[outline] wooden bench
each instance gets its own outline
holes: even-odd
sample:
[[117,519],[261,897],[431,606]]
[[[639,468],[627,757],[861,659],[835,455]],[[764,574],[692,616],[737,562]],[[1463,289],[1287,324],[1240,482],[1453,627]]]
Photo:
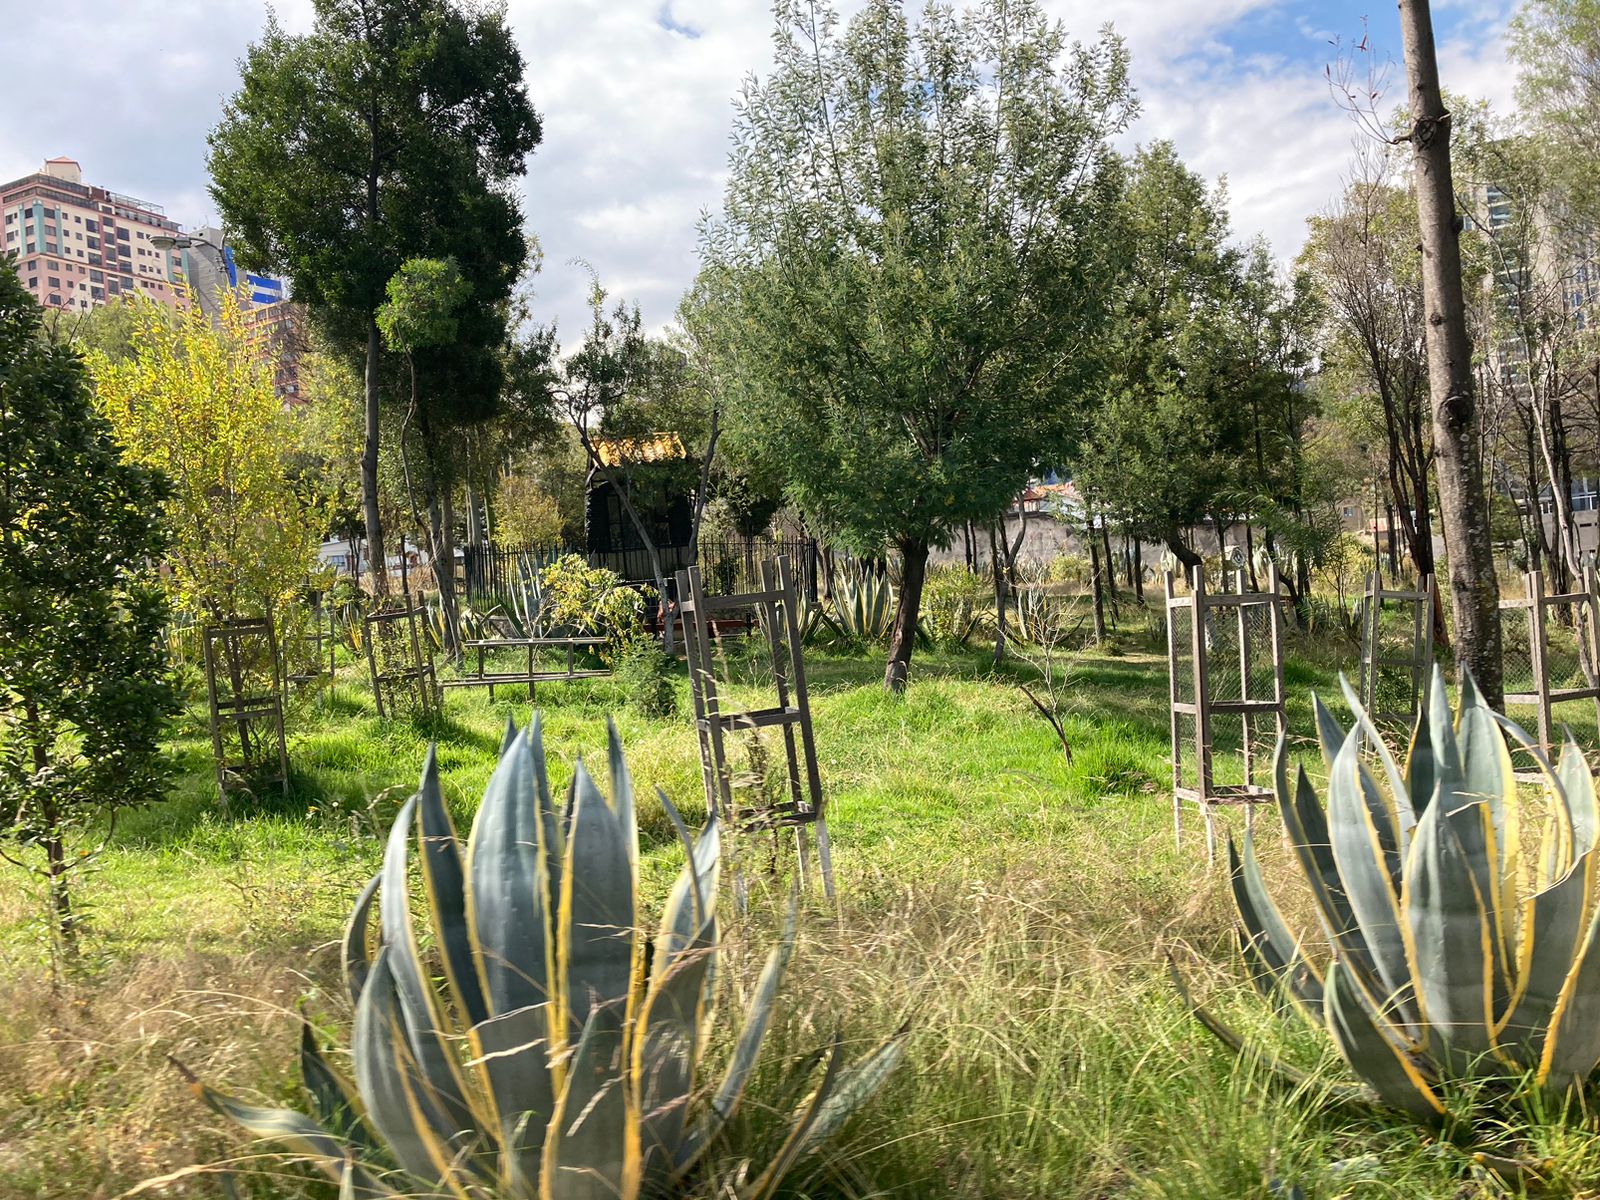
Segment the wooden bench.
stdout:
[[[607,644],[605,637],[564,637],[560,638],[509,638],[468,640],[462,643],[463,652],[476,652],[476,672],[442,682],[444,688],[487,686],[491,701],[496,686],[523,684],[528,686],[531,700],[536,683],[572,680],[610,676],[610,668],[578,669],[575,659],[578,649],[591,649]],[[526,650],[526,669],[511,671],[492,671],[488,669],[487,657],[493,651]],[[538,656],[541,650],[561,649],[565,651],[565,670],[539,669]]]

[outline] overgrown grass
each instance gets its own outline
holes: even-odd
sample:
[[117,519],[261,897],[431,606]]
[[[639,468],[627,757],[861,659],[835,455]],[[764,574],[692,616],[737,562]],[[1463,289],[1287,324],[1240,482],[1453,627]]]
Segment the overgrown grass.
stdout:
[[[840,1033],[864,1047],[908,1019],[915,1032],[902,1068],[879,1098],[796,1186],[815,1197],[1167,1197],[1518,1196],[1456,1149],[1402,1124],[1327,1109],[1316,1084],[1296,1095],[1269,1084],[1260,1065],[1232,1060],[1182,1009],[1165,974],[1168,953],[1237,1021],[1328,1083],[1342,1072],[1321,1038],[1284,1033],[1239,989],[1227,902],[1195,836],[1175,848],[1168,786],[1166,665],[1140,646],[1077,660],[1067,727],[1072,763],[1015,685],[1025,667],[992,668],[986,651],[921,653],[903,699],[881,692],[881,654],[809,656],[819,755],[829,799],[840,903],[809,899],[802,944],[757,1096],[781,1091],[784,1065]],[[329,944],[381,853],[379,835],[414,782],[428,740],[437,740],[444,792],[465,832],[509,716],[523,722],[531,708],[522,689],[450,693],[441,721],[379,723],[353,669],[333,694],[291,715],[291,789],[217,806],[201,717],[191,712],[173,745],[182,771],[171,797],[129,818],[81,892],[91,919],[85,962],[53,996],[23,896],[0,893],[0,1197],[106,1196],[194,1163],[235,1162],[242,1196],[330,1196],[201,1109],[165,1062],[170,1053],[227,1088],[294,1104],[294,1010],[298,1001],[333,1034],[349,1028]],[[603,772],[605,719],[615,715],[640,794],[648,890],[659,897],[681,857],[653,794],[659,785],[694,819],[704,814],[696,739],[685,715],[657,722],[637,716],[611,680],[541,686],[538,699],[555,781],[563,786],[578,755]],[[1588,1195],[1600,1161],[1591,1126],[1575,1118],[1519,1116],[1502,1131],[1511,1148],[1553,1158],[1551,1196]],[[749,917],[731,925],[727,1005],[752,982],[786,887],[758,876]],[[1341,651],[1298,652],[1288,671],[1293,731],[1310,733],[1309,689],[1331,690]],[[757,1151],[778,1134],[776,1114],[752,1104],[741,1120],[740,1140]],[[755,697],[760,672],[735,653],[732,704]],[[217,1180],[203,1173],[175,1180],[164,1195],[217,1196]],[[1282,867],[1267,838],[1269,875]]]

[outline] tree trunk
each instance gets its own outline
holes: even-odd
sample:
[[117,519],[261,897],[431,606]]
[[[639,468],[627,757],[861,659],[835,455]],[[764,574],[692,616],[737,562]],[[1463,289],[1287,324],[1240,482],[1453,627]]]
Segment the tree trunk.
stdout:
[[1493,559],[1488,503],[1477,446],[1477,422],[1470,346],[1462,289],[1459,232],[1461,223],[1455,209],[1449,142],[1450,118],[1440,93],[1432,21],[1427,0],[1400,0],[1399,7],[1413,123],[1409,139],[1413,149],[1423,266],[1423,290],[1427,315],[1426,338],[1442,520],[1447,548],[1459,665],[1470,671],[1487,702],[1496,709],[1503,707],[1501,640],[1498,616],[1499,591]]
[[441,604],[444,608],[450,641],[446,651],[459,663],[461,658],[459,614],[456,594],[455,567],[454,511],[452,489],[449,482],[437,486],[439,519],[435,542],[438,552],[438,559],[435,564],[435,576],[440,592]]
[[374,576],[374,588],[379,597],[388,595],[387,571],[380,512],[378,474],[380,437],[379,376],[381,349],[381,335],[375,319],[369,321],[365,371],[365,440],[361,461],[363,502],[368,548],[368,557]]
[[1186,543],[1179,529],[1175,526],[1169,530],[1165,539],[1166,544],[1183,568],[1186,576],[1196,567],[1203,565],[1203,557]]
[[1094,532],[1091,522],[1086,539],[1089,545],[1091,564],[1092,610],[1094,636],[1097,644],[1105,643],[1106,629],[1104,606],[1104,576],[1099,541]]
[[929,546],[927,540],[912,538],[900,543],[903,570],[901,588],[891,636],[889,657],[884,678],[885,689],[897,694],[903,692],[908,681],[909,667],[914,647],[922,592],[926,574]]
[[993,662],[997,667],[1003,660],[1007,642],[1009,590],[1007,576],[1002,564],[1002,556],[998,547],[1004,536],[1003,531],[997,533],[996,526],[991,525],[989,529],[990,552],[991,556],[990,565],[993,579],[997,618],[996,625],[996,638]]

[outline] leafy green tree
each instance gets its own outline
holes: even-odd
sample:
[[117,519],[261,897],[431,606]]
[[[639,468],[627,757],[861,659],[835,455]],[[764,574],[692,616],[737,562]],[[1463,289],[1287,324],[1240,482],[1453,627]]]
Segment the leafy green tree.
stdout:
[[1390,164],[1383,155],[1364,153],[1358,160],[1354,179],[1327,212],[1311,219],[1308,239],[1299,259],[1322,300],[1322,386],[1329,409],[1360,443],[1382,450],[1375,456],[1393,516],[1418,575],[1434,574],[1431,470],[1434,456],[1429,403],[1420,266],[1416,254],[1416,210],[1407,189],[1393,181]]
[[1134,114],[1123,45],[1110,34],[1091,45],[1071,44],[1033,0],[988,0],[965,12],[933,4],[913,23],[900,0],[871,0],[841,35],[831,3],[778,2],[772,77],[748,85],[737,103],[730,177],[721,214],[704,225],[702,257],[721,280],[723,343],[738,355],[725,372],[743,379],[727,424],[740,453],[783,480],[786,495],[825,536],[863,553],[899,552],[903,574],[884,684],[899,691],[907,681],[929,548],[949,541],[966,522],[996,520],[1035,472],[1064,458],[1078,406],[1096,371],[1091,349],[1105,325],[1107,288],[1119,250],[1111,225],[1122,171],[1109,143]]
[[1090,506],[1140,537],[1165,542],[1187,569],[1201,562],[1187,531],[1209,519],[1220,529],[1243,520],[1249,538],[1256,524],[1264,525],[1269,547],[1280,541],[1297,542],[1302,531],[1302,432],[1312,409],[1299,388],[1309,357],[1307,326],[1310,300],[1304,283],[1279,278],[1263,245],[1241,249],[1231,243],[1224,191],[1209,186],[1182,162],[1170,143],[1158,142],[1135,153],[1119,221],[1128,251],[1113,327],[1102,344],[1103,390],[1101,401],[1089,414],[1074,474]]
[[[516,202],[507,187],[540,140],[540,125],[523,83],[523,64],[503,8],[466,6],[449,0],[315,0],[315,23],[309,34],[291,36],[273,19],[242,63],[243,84],[209,138],[212,192],[247,262],[286,271],[296,292],[342,345],[365,348],[365,437],[362,456],[363,505],[372,562],[385,563],[378,480],[382,335],[376,320],[389,281],[408,258],[454,255],[475,287],[481,321],[492,321],[492,305],[505,298],[527,252]],[[478,285],[496,269],[506,278],[499,292]],[[470,347],[489,345],[494,337],[474,335]],[[386,573],[379,569],[376,586],[386,588]]]
[[1559,149],[1550,160],[1573,218],[1591,228],[1600,227],[1600,0],[1525,0],[1510,26],[1510,51],[1519,68],[1518,97],[1524,110]]
[[107,422],[95,410],[77,353],[41,341],[42,311],[24,290],[11,264],[0,259],[0,854],[44,880],[54,933],[70,952],[77,938],[69,875],[90,851],[73,845],[119,809],[158,799],[165,776],[159,745],[166,719],[176,709],[176,694],[167,670],[161,637],[168,609],[149,568],[166,549],[160,518],[163,487],[157,474],[122,458]]
[[297,491],[289,475],[297,441],[292,423],[273,392],[273,363],[264,360],[234,296],[225,296],[216,324],[197,305],[184,309],[175,325],[155,301],[141,302],[134,357],[117,362],[97,353],[89,361],[100,406],[129,459],[164,474],[171,484],[164,508],[171,535],[166,577],[177,606],[202,621],[274,614],[302,588],[314,567],[322,524],[315,500]]

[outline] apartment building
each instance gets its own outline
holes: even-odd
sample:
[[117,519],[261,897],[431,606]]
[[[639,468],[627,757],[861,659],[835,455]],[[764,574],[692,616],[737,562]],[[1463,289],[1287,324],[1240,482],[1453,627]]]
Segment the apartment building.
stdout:
[[167,305],[178,304],[184,281],[182,250],[155,248],[151,238],[176,235],[180,227],[166,216],[162,206],[84,183],[79,163],[67,157],[47,160],[36,173],[0,184],[0,245],[17,264],[23,284],[44,307],[79,312],[118,298],[142,294]]

